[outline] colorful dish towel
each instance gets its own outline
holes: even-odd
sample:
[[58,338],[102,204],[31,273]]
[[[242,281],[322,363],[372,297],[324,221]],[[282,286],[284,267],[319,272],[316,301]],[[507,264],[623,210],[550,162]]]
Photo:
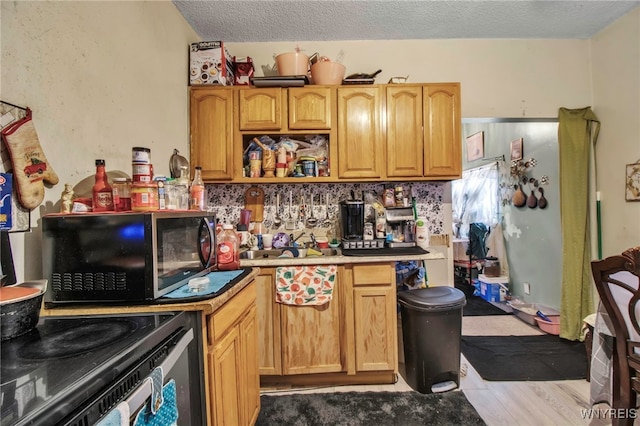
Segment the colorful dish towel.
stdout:
[[279,303],[293,305],[322,305],[328,303],[332,298],[332,293],[336,278],[337,265],[314,265],[312,266],[300,266],[280,267],[276,268],[276,301]]

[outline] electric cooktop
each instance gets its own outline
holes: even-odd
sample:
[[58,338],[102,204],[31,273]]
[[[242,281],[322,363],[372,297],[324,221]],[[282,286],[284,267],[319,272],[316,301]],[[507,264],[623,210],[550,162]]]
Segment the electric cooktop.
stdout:
[[168,324],[175,314],[161,314],[76,317],[42,317],[36,328],[27,334],[2,342],[0,346],[0,391],[1,397],[0,416],[3,425],[13,425],[42,410],[78,403],[78,394],[91,395],[97,389],[115,380],[130,365],[152,347],[164,340],[173,330]]

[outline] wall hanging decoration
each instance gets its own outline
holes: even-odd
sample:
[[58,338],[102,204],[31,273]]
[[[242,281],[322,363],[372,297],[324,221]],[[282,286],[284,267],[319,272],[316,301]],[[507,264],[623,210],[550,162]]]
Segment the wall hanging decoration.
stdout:
[[480,131],[466,138],[467,158],[468,163],[469,162],[484,158],[484,132]]
[[517,160],[521,160],[523,157],[523,138],[519,138],[512,141],[511,140],[510,147],[510,158],[512,161]]
[[[31,228],[31,210],[25,208],[19,203],[15,191],[15,181],[11,161],[8,150],[4,144],[0,143],[0,156],[1,160],[0,169],[0,228],[12,232],[28,232]],[[0,131],[12,125],[17,121],[26,118],[27,108],[12,104],[4,101],[0,101]]]
[[[538,208],[545,209],[548,205],[548,201],[544,195],[544,190],[540,186],[548,184],[548,176],[542,176],[538,179],[528,175],[529,170],[536,166],[537,162],[533,157],[525,161],[521,159],[512,160],[509,170],[509,174],[502,173],[502,177],[505,182],[500,183],[501,189],[502,205],[510,204],[518,208],[526,206],[532,209]],[[526,194],[524,187],[528,187],[529,195]],[[535,193],[539,191],[540,197]]]
[[44,198],[44,182],[54,186],[60,180],[47,160],[40,144],[36,130],[32,120],[32,111],[27,107],[25,117],[3,128],[1,132],[2,139],[8,151],[11,160],[19,202],[24,208],[32,210],[41,204]]
[[626,184],[625,197],[626,201],[640,201],[640,159],[635,164],[626,164]]

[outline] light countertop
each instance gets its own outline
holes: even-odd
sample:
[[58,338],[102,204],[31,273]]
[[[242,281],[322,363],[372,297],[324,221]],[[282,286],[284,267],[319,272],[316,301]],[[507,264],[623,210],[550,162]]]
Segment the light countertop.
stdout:
[[342,255],[340,250],[338,255],[328,256],[310,256],[302,258],[293,258],[289,257],[277,258],[241,259],[240,262],[241,267],[272,266],[318,265],[323,264],[340,264],[373,263],[418,260],[435,260],[446,259],[445,254],[440,250],[436,248],[428,248],[429,253],[416,255],[382,255],[360,256],[348,256]]
[[89,305],[47,308],[43,305],[40,316],[94,315],[108,315],[128,313],[143,313],[156,312],[179,311],[202,311],[206,314],[210,314],[214,312],[253,281],[260,271],[259,268],[253,268],[251,272],[228,290],[217,296],[207,299],[190,302],[184,301],[176,303],[164,303],[160,304],[115,306],[109,305]]

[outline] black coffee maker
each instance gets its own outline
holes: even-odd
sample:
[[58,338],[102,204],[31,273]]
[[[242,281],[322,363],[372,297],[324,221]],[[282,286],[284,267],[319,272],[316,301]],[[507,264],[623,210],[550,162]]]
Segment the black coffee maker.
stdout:
[[351,199],[352,200],[345,200],[340,202],[340,208],[342,228],[342,239],[349,241],[362,241],[364,232],[364,212],[365,208],[364,201]]

